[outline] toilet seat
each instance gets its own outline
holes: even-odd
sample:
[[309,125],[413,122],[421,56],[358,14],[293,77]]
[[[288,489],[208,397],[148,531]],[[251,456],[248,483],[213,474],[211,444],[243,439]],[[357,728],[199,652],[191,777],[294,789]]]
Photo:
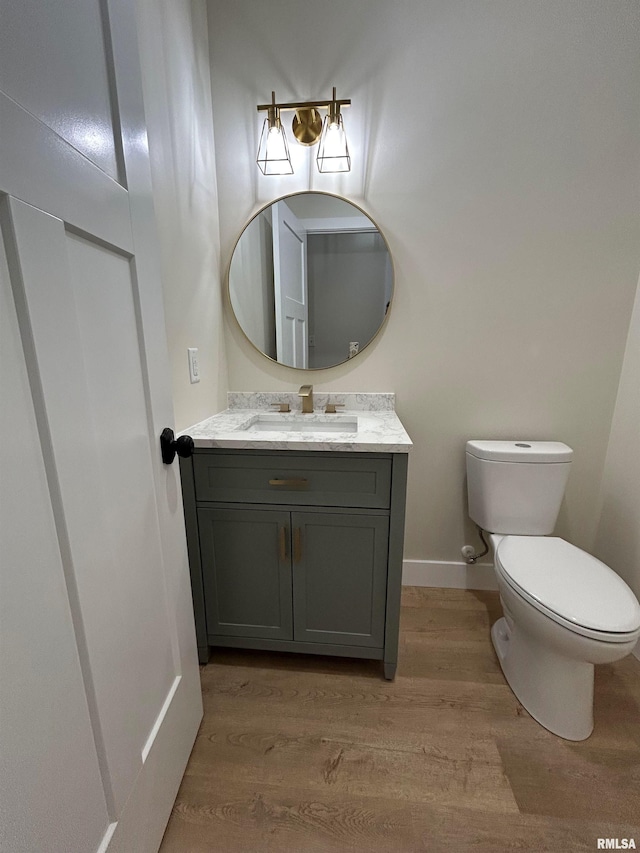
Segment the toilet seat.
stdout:
[[495,555],[496,571],[511,588],[534,607],[559,624],[578,634],[605,642],[616,643],[628,642],[635,634],[640,634],[640,606],[630,588],[614,571],[591,555],[557,537],[506,535],[498,544]]

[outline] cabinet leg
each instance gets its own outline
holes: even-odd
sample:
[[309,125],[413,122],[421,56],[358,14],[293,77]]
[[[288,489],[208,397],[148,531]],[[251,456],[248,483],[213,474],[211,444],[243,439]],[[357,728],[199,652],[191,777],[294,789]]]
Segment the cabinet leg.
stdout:
[[202,647],[198,647],[198,657],[200,665],[205,665],[209,662],[210,652],[209,645]]
[[383,664],[384,678],[387,680],[393,681],[395,678],[397,666],[397,662],[390,662],[384,661]]

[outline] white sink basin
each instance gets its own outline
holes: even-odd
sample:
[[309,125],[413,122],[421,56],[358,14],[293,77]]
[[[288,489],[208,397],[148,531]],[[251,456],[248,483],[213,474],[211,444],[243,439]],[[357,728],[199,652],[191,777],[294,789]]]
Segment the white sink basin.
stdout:
[[325,433],[356,433],[358,429],[357,418],[346,415],[304,415],[271,413],[256,416],[249,421],[241,425],[236,429],[247,432],[297,432],[321,434]]

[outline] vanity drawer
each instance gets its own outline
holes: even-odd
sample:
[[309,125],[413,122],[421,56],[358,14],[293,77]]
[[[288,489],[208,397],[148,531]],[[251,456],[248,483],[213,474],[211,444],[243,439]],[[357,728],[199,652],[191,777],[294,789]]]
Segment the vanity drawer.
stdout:
[[316,458],[308,455],[294,456],[288,452],[259,455],[206,452],[193,454],[196,501],[274,504],[294,504],[300,506],[315,506],[355,507],[384,509],[390,506],[391,458],[352,456],[341,454],[319,453]]

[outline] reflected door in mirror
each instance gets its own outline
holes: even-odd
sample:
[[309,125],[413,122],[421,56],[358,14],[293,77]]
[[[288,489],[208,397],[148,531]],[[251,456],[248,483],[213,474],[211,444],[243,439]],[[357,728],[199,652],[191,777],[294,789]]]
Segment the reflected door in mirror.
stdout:
[[297,218],[284,200],[273,205],[272,222],[274,279],[275,325],[277,361],[288,366],[305,369],[309,366],[308,333],[307,242],[306,230],[302,221]]

